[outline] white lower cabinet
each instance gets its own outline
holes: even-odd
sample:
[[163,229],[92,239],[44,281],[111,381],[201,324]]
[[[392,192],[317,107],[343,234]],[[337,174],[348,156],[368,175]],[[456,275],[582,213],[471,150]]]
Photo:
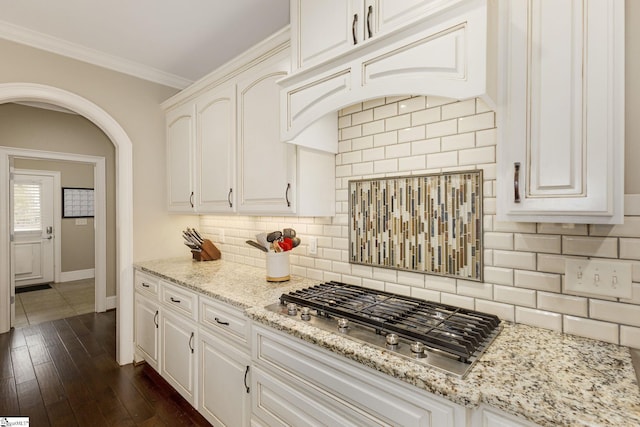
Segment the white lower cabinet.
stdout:
[[249,378],[250,370],[250,358],[245,350],[238,348],[225,340],[213,334],[201,330],[199,340],[200,362],[199,371],[199,411],[205,418],[215,426],[237,427],[249,426],[251,409]]
[[197,408],[196,396],[198,328],[194,322],[169,310],[163,310],[160,315],[161,323],[160,329],[161,333],[160,346],[161,344],[160,374],[191,404]]
[[466,426],[467,409],[451,402],[403,383],[399,381],[279,332],[255,325],[252,334],[252,354],[254,365],[251,377],[253,392],[252,414],[257,425],[263,423],[270,426],[301,425],[382,425],[426,427]]
[[157,371],[158,370],[159,340],[159,303],[136,292],[135,299],[135,338],[136,350],[147,363]]

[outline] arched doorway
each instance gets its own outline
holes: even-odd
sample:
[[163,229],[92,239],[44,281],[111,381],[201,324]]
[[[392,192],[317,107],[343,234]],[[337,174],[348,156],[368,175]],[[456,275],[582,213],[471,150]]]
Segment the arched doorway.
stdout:
[[[133,274],[132,270],[133,254],[133,202],[132,143],[125,131],[108,113],[92,102],[73,93],[57,88],[40,84],[24,83],[0,83],[0,103],[25,101],[46,103],[69,109],[91,121],[102,130],[115,146],[116,156],[116,238],[117,254],[116,258],[117,320],[117,344],[116,359],[122,365],[133,361]],[[0,332],[8,331],[10,323],[10,289],[9,262],[9,225],[7,200],[0,199]],[[3,188],[2,192],[8,195],[8,188]]]

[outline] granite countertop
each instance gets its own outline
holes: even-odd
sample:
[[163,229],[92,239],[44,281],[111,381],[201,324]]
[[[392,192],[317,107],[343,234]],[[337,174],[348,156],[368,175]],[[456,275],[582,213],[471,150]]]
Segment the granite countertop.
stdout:
[[251,319],[293,335],[432,393],[469,408],[474,408],[483,403],[512,414],[518,415],[543,426],[640,426],[640,392],[628,348],[607,343],[528,326],[503,322],[503,330],[464,379],[457,378],[366,345],[357,344],[346,338],[282,316],[264,309],[266,305],[276,302],[282,293],[314,285],[319,281],[293,276],[289,282],[273,283],[265,281],[265,269],[225,261],[195,262],[188,258],[180,258],[136,263],[135,267],[244,310]]

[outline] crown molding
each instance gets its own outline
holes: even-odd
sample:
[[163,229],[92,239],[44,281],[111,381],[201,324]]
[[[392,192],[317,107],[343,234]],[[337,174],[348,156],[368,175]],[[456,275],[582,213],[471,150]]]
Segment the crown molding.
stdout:
[[142,79],[178,89],[183,89],[190,85],[192,81],[142,64],[102,52],[22,27],[0,20],[0,38],[5,39],[85,62]]

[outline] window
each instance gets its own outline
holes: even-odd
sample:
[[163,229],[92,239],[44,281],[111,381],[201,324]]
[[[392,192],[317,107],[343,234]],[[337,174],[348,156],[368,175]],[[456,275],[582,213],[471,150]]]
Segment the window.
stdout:
[[41,197],[42,187],[40,183],[16,182],[13,187],[14,191],[14,231],[38,231],[42,230],[41,206]]

